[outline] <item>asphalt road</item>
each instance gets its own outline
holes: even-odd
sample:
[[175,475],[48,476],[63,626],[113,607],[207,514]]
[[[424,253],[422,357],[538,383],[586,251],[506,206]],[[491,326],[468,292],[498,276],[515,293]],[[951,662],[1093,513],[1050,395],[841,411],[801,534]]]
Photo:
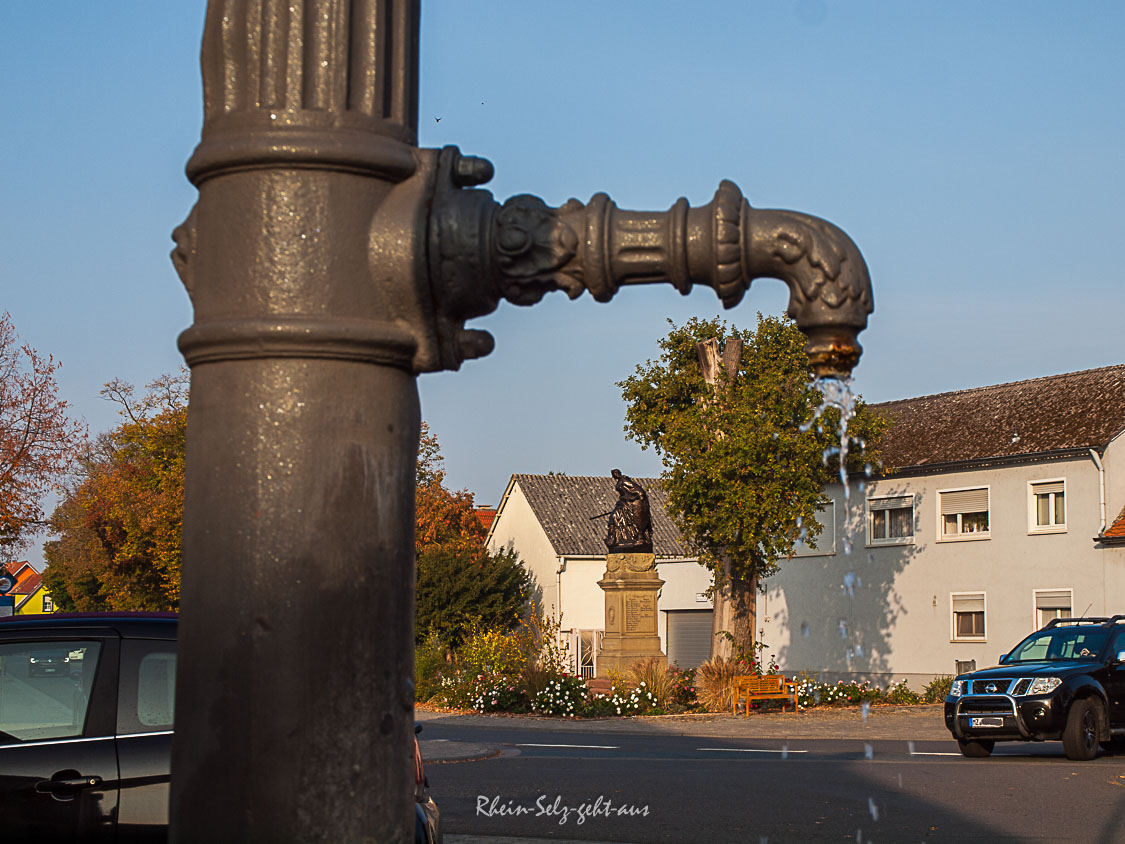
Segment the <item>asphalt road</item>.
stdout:
[[939,710],[933,708],[888,714],[877,710],[743,718],[708,716],[698,719],[624,719],[600,722],[569,722],[513,718],[451,717],[421,713],[423,749],[432,791],[441,809],[448,844],[546,839],[615,842],[651,842],[952,841],[1021,841],[1125,842],[1125,756],[1103,755],[1087,764],[1066,761],[1059,743],[999,745],[991,759],[964,760],[941,724]]

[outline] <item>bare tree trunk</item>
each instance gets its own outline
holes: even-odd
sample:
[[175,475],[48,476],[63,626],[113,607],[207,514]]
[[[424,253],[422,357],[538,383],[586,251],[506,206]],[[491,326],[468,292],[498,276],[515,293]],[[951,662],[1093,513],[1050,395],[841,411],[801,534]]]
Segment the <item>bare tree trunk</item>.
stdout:
[[[729,558],[724,558],[722,583],[714,590],[711,658],[732,658],[736,652],[753,653],[754,633],[756,622],[756,578],[750,581],[732,578]],[[722,385],[730,389],[736,376],[742,350],[742,339],[734,337],[728,339],[720,355],[717,338],[697,343],[697,352],[704,381],[717,393]],[[721,440],[725,435],[720,429],[712,433],[716,440]],[[720,375],[725,374],[725,381],[720,385]],[[704,400],[705,405],[713,401],[714,397]]]
[[757,578],[735,578],[730,576],[730,560],[725,559],[723,583],[715,589],[712,634],[711,657],[731,658],[740,653],[757,656],[755,650]]

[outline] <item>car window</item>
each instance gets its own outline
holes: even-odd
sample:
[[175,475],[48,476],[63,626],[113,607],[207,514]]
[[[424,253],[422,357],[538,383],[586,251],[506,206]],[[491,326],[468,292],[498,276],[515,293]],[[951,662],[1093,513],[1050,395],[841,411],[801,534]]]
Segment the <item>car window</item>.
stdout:
[[80,736],[84,729],[89,703],[89,694],[97,668],[101,643],[86,641],[53,641],[34,643],[0,643],[0,742],[45,740]]
[[162,640],[125,640],[122,645],[122,662],[118,709],[118,734],[133,734],[168,730],[172,729],[174,718],[175,681],[176,663],[175,642]]
[[1051,642],[1051,636],[1048,634],[1034,636],[1028,639],[1014,651],[1011,658],[1021,661],[1036,661],[1046,659],[1048,648]]
[[1098,655],[1108,638],[1108,629],[1101,627],[1062,627],[1032,635],[1013,650],[1008,661],[1021,661],[1060,660],[1081,659]]

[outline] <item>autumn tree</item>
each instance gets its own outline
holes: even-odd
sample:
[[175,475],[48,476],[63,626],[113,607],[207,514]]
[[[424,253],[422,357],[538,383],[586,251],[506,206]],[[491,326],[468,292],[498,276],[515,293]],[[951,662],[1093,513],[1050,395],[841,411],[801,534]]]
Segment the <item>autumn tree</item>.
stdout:
[[7,546],[9,551],[26,545],[28,536],[43,525],[42,502],[47,493],[56,486],[70,466],[75,453],[85,437],[85,425],[67,417],[68,404],[59,398],[55,374],[61,364],[51,356],[44,357],[29,345],[21,344],[9,314],[5,312],[0,318],[0,546]]
[[143,397],[134,398],[132,386],[118,380],[108,384],[101,394],[121,407],[122,424],[99,437],[79,462],[76,481],[51,518],[51,531],[58,537],[45,545],[46,568],[44,582],[60,609],[175,610],[179,600],[185,454],[187,376],[183,373],[154,380]]
[[[669,334],[660,341],[661,359],[637,366],[635,374],[619,384],[626,402],[626,434],[646,448],[651,447],[662,457],[670,514],[715,578],[716,627],[711,654],[753,653],[756,618],[756,595],[763,580],[778,569],[778,561],[791,555],[799,538],[814,546],[822,528],[816,520],[818,508],[828,502],[822,491],[839,467],[832,450],[839,445],[838,412],[829,409],[814,425],[808,425],[821,401],[821,394],[811,387],[811,373],[804,347],[806,339],[791,320],[759,316],[756,331],[742,331],[721,321],[692,319],[683,326],[672,325]],[[866,447],[852,447],[848,460],[855,469],[876,458],[879,438],[885,424],[857,400],[856,417],[849,422],[849,433]],[[697,345],[714,338],[731,363],[730,372],[720,371],[717,384],[708,384],[701,369]],[[741,341],[741,354],[731,340]]]
[[416,499],[416,639],[420,641],[433,631],[447,647],[456,647],[469,624],[475,620],[485,626],[505,630],[514,628],[522,617],[530,588],[530,577],[512,549],[490,553],[484,543],[487,532],[475,511],[472,494],[466,490],[452,491],[446,488],[442,454],[436,438],[423,422],[418,461]]

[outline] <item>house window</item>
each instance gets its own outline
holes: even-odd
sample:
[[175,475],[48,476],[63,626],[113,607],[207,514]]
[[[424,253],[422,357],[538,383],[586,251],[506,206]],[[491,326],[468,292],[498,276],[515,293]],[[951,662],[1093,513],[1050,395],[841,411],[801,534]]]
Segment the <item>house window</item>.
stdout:
[[941,533],[941,540],[974,539],[985,539],[990,537],[989,491],[987,487],[980,488],[944,491],[939,492],[939,502]]
[[914,532],[913,495],[892,497],[872,498],[867,500],[868,516],[868,543],[873,545],[878,544],[890,544],[909,543],[913,541]]
[[953,593],[951,596],[953,641],[983,641],[985,637],[985,593]]
[[1035,590],[1034,595],[1036,621],[1039,628],[1043,627],[1053,619],[1060,618],[1072,618],[1072,589],[1058,589],[1056,590]]
[[43,599],[43,613],[49,613],[54,612],[53,598],[50,596],[45,596]]
[[798,539],[794,546],[793,556],[826,556],[835,554],[835,503],[830,501],[826,506],[817,510],[816,521],[823,528],[814,541],[818,547],[814,548],[803,539]]
[[1063,532],[1066,527],[1065,483],[1063,479],[1033,482],[1029,484],[1029,533]]

